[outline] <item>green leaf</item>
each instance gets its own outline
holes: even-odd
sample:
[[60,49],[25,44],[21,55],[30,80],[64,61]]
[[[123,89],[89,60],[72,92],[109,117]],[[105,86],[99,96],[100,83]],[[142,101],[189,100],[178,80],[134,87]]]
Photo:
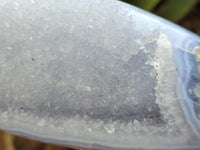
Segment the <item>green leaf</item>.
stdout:
[[198,1],[199,0],[168,0],[161,11],[157,14],[169,20],[176,22],[183,18],[192,8]]
[[154,7],[158,4],[160,0],[122,0],[126,2],[134,5],[148,11],[152,11]]

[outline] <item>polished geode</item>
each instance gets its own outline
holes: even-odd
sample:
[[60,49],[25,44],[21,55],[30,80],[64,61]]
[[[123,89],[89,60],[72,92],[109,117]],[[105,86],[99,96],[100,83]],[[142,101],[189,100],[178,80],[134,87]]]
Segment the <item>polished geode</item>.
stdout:
[[197,69],[197,64],[193,55],[182,50],[187,49],[191,51],[200,44],[199,37],[167,21],[129,5],[115,0],[78,0],[74,1],[68,0],[49,0],[43,1],[35,0],[23,0],[19,1],[1,0],[0,5],[0,128],[14,133],[23,136],[62,145],[74,147],[106,149],[191,149],[200,148],[199,93],[200,78]]

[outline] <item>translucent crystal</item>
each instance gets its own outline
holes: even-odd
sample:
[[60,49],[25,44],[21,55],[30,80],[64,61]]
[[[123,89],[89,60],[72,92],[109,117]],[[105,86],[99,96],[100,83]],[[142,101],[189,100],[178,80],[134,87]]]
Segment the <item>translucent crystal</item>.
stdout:
[[198,67],[193,54],[182,50],[187,49],[191,51],[200,44],[199,37],[167,21],[129,5],[115,0],[58,0],[47,0],[43,1],[23,0],[18,1],[0,0],[0,47],[0,128],[14,133],[23,136],[62,145],[85,148],[114,149],[176,149],[200,149],[199,92],[199,81]]

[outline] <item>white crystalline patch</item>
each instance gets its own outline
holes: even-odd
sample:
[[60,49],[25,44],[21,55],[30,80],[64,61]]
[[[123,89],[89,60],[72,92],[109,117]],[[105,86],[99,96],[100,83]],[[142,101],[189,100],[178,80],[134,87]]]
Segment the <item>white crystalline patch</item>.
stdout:
[[34,4],[36,2],[33,0],[29,0]]
[[11,25],[7,22],[4,23],[5,27],[9,28],[10,26]]
[[[174,114],[177,113],[173,111],[173,108],[178,108],[181,110],[179,103],[175,98],[176,96],[176,90],[177,74],[174,62],[172,60],[172,47],[170,42],[167,38],[165,34],[160,34],[160,36],[157,41],[157,48],[155,52],[155,55],[151,63],[157,71],[157,85],[155,89],[156,89],[157,100],[156,101],[159,105],[161,109],[161,111],[164,115],[165,119],[169,121],[173,119],[172,124],[173,122],[176,127],[176,121],[178,122],[184,118],[181,114],[182,113]],[[166,108],[168,108],[167,112]],[[184,127],[185,125],[181,126]]]
[[13,48],[9,46],[8,45],[7,49],[10,50]]
[[200,63],[200,47],[198,46],[196,47],[195,47],[193,51],[195,56],[195,60],[199,63]]
[[71,26],[69,31],[71,34],[74,30],[75,28],[74,24],[73,26]]
[[195,86],[194,91],[196,95],[200,98],[200,83],[197,83]]
[[45,121],[46,120],[42,119],[38,121],[37,123],[38,127],[39,125],[40,127],[45,125]]
[[29,37],[29,40],[33,40],[33,37]]
[[92,129],[90,128],[87,129],[89,130],[87,131],[92,132]]
[[85,86],[85,88],[89,93],[91,91],[91,87],[87,86]]
[[[200,83],[199,82],[195,85],[194,90],[194,92],[196,96],[200,99]],[[198,103],[199,109],[200,107],[200,101],[199,99]],[[200,113],[198,113],[199,116],[198,117],[200,118]]]
[[110,134],[114,133],[115,129],[114,125],[112,124],[107,124],[109,125],[105,125],[104,127],[106,131]]
[[151,70],[150,70],[149,74],[152,78],[156,78],[157,74],[155,70],[153,69]]
[[1,115],[1,116],[3,119],[7,119],[8,117],[8,112],[3,112]]
[[[157,40],[157,48],[155,51],[154,57],[152,60],[148,60],[148,63],[154,67],[156,69],[157,73],[156,72],[157,80],[157,86],[155,87],[156,91],[156,95],[157,97],[156,102],[159,106],[161,111],[161,113],[166,121],[166,126],[161,130],[165,131],[168,138],[175,140],[173,137],[174,134],[180,134],[181,136],[176,142],[186,141],[190,139],[188,135],[192,135],[192,132],[188,131],[189,127],[186,121],[181,108],[179,100],[176,97],[176,92],[177,74],[174,62],[171,60],[173,60],[172,55],[172,47],[170,42],[167,38],[165,34],[160,34],[159,38]],[[173,141],[168,141],[171,142]]]

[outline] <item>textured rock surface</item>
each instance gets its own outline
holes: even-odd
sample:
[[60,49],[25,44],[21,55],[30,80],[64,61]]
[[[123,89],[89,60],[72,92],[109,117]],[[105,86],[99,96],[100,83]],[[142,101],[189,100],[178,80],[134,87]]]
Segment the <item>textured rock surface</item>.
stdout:
[[[149,16],[141,11],[117,1],[97,0],[93,1],[89,0],[71,1],[67,0],[27,1],[13,1],[1,0],[0,7],[0,100],[0,128],[14,132],[18,134],[58,144],[81,147],[142,148],[166,148],[170,145],[172,149],[179,148],[200,148],[199,139],[196,115],[186,111],[194,106],[182,110],[181,104],[185,106],[177,89],[178,80],[185,81],[182,77],[182,68],[178,65],[188,61],[180,50],[175,51],[174,45],[185,48],[190,48],[198,43],[191,43],[191,38],[188,45],[183,42],[192,35],[197,42],[199,39],[190,33],[178,28],[174,29],[169,25],[162,24],[163,20]],[[196,119],[195,125],[188,123],[183,111]],[[191,99],[183,96],[185,102]],[[174,57],[181,60],[174,62]],[[172,40],[177,36],[182,38]]]

